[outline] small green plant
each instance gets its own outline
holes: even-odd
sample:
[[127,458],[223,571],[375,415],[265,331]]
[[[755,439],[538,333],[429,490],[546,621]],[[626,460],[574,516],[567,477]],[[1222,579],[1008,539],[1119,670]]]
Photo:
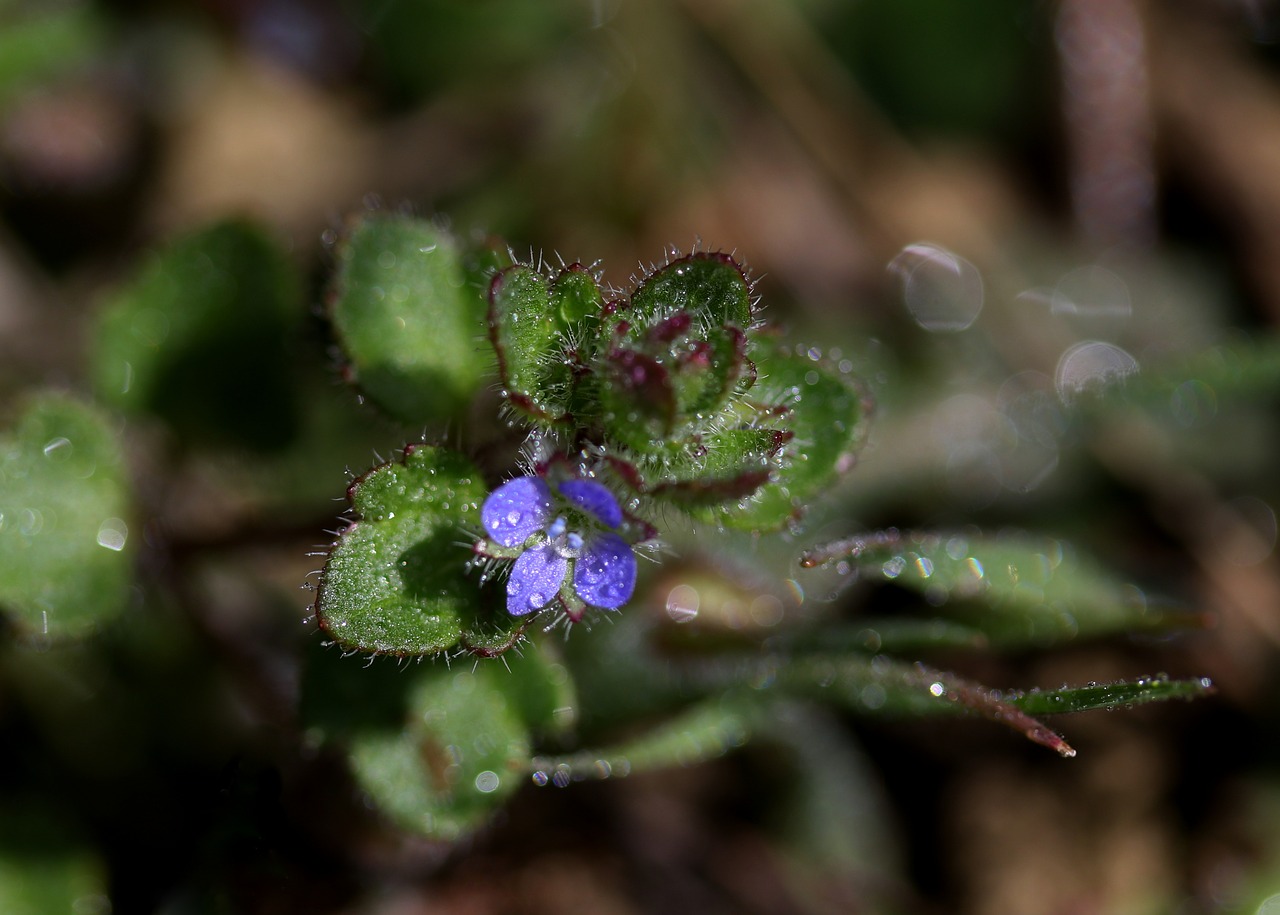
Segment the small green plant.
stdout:
[[[464,416],[478,398],[508,430],[506,467],[489,450],[484,467],[457,448],[419,442],[352,483],[350,521],[328,552],[316,599],[316,619],[327,640],[356,658],[433,656],[436,662],[401,673],[405,710],[389,730],[351,719],[319,725],[326,738],[348,747],[357,782],[404,827],[434,835],[454,835],[478,824],[522,780],[560,784],[716,755],[770,726],[779,703],[814,699],[864,713],[916,715],[965,712],[1003,723],[1068,757],[1076,751],[1033,716],[1198,695],[1211,688],[1207,680],[1173,681],[1164,676],[1076,689],[1000,693],[909,659],[909,652],[952,645],[1024,648],[1107,634],[1168,629],[1189,621],[1134,600],[1134,591],[1048,537],[887,531],[802,549],[805,510],[854,465],[872,417],[872,398],[849,364],[836,364],[764,320],[749,272],[733,256],[715,251],[673,252],[620,290],[603,285],[597,266],[520,262],[500,246],[466,246],[428,221],[376,213],[356,220],[340,245],[330,311],[347,359],[345,372],[376,405],[410,423],[437,424]],[[690,605],[632,601],[647,568],[661,567],[664,530],[700,528],[721,537],[740,531],[800,556],[800,566],[891,581],[948,610],[945,618],[861,621],[856,628],[805,609],[767,576],[737,588],[766,609],[767,622],[729,628],[696,621],[699,588],[683,583]],[[658,724],[618,745],[547,755],[537,744],[571,745],[575,691],[596,700],[632,693],[611,715],[659,712]],[[538,637],[550,629],[608,619],[611,627],[576,634],[563,645]],[[483,746],[507,748],[504,756],[464,749],[479,720],[492,730]],[[624,663],[617,655],[619,639],[643,647]],[[361,678],[368,663],[351,659],[342,677]]]
[[[450,841],[478,829],[522,784],[557,785],[706,760],[754,738],[799,745],[794,710],[816,702],[864,715],[980,715],[1070,757],[1075,750],[1036,716],[1204,695],[1209,681],[1158,676],[1058,690],[997,691],[915,659],[942,650],[1029,650],[1118,633],[1166,631],[1197,620],[1158,607],[1069,545],[1040,534],[879,530],[822,544],[805,532],[807,514],[854,467],[871,425],[872,397],[849,360],[831,359],[765,320],[750,274],[735,256],[717,251],[672,252],[620,289],[604,284],[598,264],[522,262],[501,244],[463,242],[431,221],[373,211],[356,217],[336,244],[327,308],[345,379],[357,387],[363,407],[301,395],[317,367],[288,368],[302,304],[297,271],[267,234],[243,221],[215,225],[162,249],[101,309],[92,372],[101,407],[61,394],[30,401],[3,443],[0,546],[7,558],[0,589],[10,627],[9,668],[18,690],[45,696],[34,648],[62,649],[131,625],[135,562],[144,551],[115,414],[169,430],[171,461],[208,461],[219,452],[256,455],[237,479],[258,510],[279,519],[319,489],[313,457],[367,441],[372,412],[428,434],[349,483],[349,513],[322,556],[297,714],[307,743],[337,754],[381,815],[408,832]],[[802,593],[872,581],[914,594],[924,614],[850,620]],[[1163,402],[1177,378],[1150,373],[1118,383],[1072,387],[1066,408],[1086,417],[1114,400]],[[252,371],[228,374],[223,367],[229,346],[252,352]],[[676,545],[712,541],[690,559]]]

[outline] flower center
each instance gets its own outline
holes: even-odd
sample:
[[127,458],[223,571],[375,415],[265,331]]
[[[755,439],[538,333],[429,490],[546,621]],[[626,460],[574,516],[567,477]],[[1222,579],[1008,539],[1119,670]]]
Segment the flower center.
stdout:
[[567,530],[567,523],[564,517],[560,515],[547,529],[547,533],[551,546],[560,558],[571,559],[579,559],[584,545],[583,537],[577,532]]

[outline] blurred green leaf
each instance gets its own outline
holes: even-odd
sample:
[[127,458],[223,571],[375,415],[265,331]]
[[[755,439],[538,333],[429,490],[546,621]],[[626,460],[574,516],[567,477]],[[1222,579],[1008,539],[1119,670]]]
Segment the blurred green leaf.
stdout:
[[1015,0],[958,4],[945,0],[866,0],[855,4],[832,4],[818,29],[884,112],[911,136],[931,133],[996,134],[1023,130],[1050,94],[1049,73],[1038,62],[1047,55],[1035,19],[1024,15],[1026,8]]
[[833,711],[795,702],[774,703],[760,719],[753,740],[767,745],[768,759],[778,755],[785,771],[770,783],[775,789],[767,799],[772,819],[778,820],[782,837],[801,867],[806,869],[839,868],[842,873],[866,876],[897,872],[897,845],[891,824],[893,820],[882,795],[881,776]]
[[1280,393],[1280,337],[1262,336],[1248,340],[1215,346],[1190,354],[1154,362],[1120,381],[1100,388],[1097,397],[1081,399],[1080,405],[1088,413],[1123,403],[1135,404],[1161,418],[1172,419],[1184,428],[1246,399],[1272,398]]
[[8,4],[0,4],[0,104],[8,101],[12,94],[42,81],[54,78],[76,67],[82,67],[104,49],[104,31],[97,12],[87,3],[70,3],[50,4],[16,4],[16,10]]
[[384,213],[364,215],[350,230],[338,251],[338,267],[331,293],[333,323],[349,362],[348,375],[372,400],[395,417],[407,423],[444,422],[461,414],[493,365],[483,343],[485,305],[482,290],[476,287],[453,237],[428,221]]
[[403,3],[394,1],[376,4],[346,2],[356,22],[374,50],[371,60],[394,97],[406,102],[455,82],[470,87],[489,79],[499,84],[527,74],[529,68],[561,54],[568,38],[592,25],[588,9],[574,0],[556,0],[535,4],[514,0],[473,0],[464,4],[442,0],[417,0]]
[[0,827],[0,910],[7,915],[48,915],[52,913],[73,913],[77,915],[110,915],[112,906],[107,894],[106,868],[101,860],[75,836],[75,831],[64,824],[46,808],[24,804],[6,804]]
[[921,594],[936,611],[983,631],[995,647],[1044,646],[1077,638],[1186,626],[1192,619],[1150,605],[1141,590],[1112,576],[1058,539],[1025,535],[992,537],[965,534],[903,533],[892,530],[850,538],[808,551],[802,559],[803,565],[837,564],[844,573],[893,584]]
[[55,636],[81,636],[120,612],[128,599],[136,537],[132,540],[129,519],[131,508],[120,442],[105,418],[95,410],[64,396],[46,395],[30,403],[11,433],[0,438],[0,577],[0,601],[24,633]]
[[774,639],[789,650],[861,651],[871,653],[901,654],[912,651],[963,648],[986,648],[987,636],[976,627],[941,619],[925,619],[905,617],[860,619],[857,626],[839,626],[825,625],[777,635]]
[[756,713],[751,703],[743,703],[731,696],[713,698],[700,702],[654,726],[636,738],[614,745],[580,751],[565,756],[537,756],[531,762],[533,778],[539,784],[555,783],[562,786],[574,781],[605,778],[690,765],[715,758],[747,742]]
[[519,622],[500,610],[485,612],[502,601],[487,601],[477,575],[467,573],[469,530],[480,530],[479,507],[487,494],[478,470],[463,456],[443,448],[421,445],[407,448],[402,460],[382,465],[355,482],[348,493],[358,519],[341,534],[325,564],[316,607],[322,629],[345,648],[366,652],[398,654],[429,654],[461,647],[499,654],[518,639]]
[[501,664],[487,663],[463,670],[439,666],[397,673],[410,682],[406,692],[404,728],[394,731],[360,729],[349,742],[350,756],[355,779],[385,813],[400,827],[434,838],[454,840],[484,824],[528,777],[531,729],[565,724],[556,710],[564,707],[566,681],[563,668],[546,662],[535,650]]
[[260,227],[244,221],[225,221],[179,239],[149,258],[132,281],[116,292],[101,312],[93,357],[93,379],[99,395],[106,401],[129,411],[153,411],[190,442],[225,443],[262,450],[278,449],[290,441],[296,430],[295,398],[289,375],[291,330],[301,316],[300,280],[296,269],[273,238]]

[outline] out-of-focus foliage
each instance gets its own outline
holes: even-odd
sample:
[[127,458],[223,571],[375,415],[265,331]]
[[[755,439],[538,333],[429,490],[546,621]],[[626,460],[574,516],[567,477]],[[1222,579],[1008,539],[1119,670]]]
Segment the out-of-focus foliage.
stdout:
[[122,450],[115,427],[101,412],[64,396],[46,395],[27,404],[18,424],[0,440],[0,550],[6,558],[0,569],[0,609],[24,638],[54,638],[85,635],[120,613],[128,602],[138,538]]
[[[1275,12],[1261,5],[1090,2],[554,0],[124,4],[0,2],[0,632],[0,911],[477,911],[1062,911],[1265,911],[1274,904],[1276,564],[1277,227],[1276,132]],[[721,315],[678,337],[724,358],[715,372],[657,370],[616,400],[609,438],[639,502],[717,468],[742,477],[731,444],[770,464],[763,485],[743,507],[633,506],[664,536],[627,606],[567,638],[505,615],[501,577],[466,571],[485,494],[523,469],[511,392],[574,413],[600,393],[546,353],[586,340],[621,371],[662,355],[635,335],[592,341],[585,318],[687,250],[731,252],[754,280],[746,318]],[[731,331],[760,320],[782,328],[752,337],[752,389],[718,405],[708,456],[652,443],[751,374]],[[515,331],[490,281],[515,261],[549,321]],[[470,509],[418,503],[428,463],[448,451],[466,463],[435,468]],[[373,649],[445,651],[436,661],[344,655],[333,630],[345,621]],[[328,558],[354,572],[301,595]],[[550,420],[542,432],[561,450],[583,444]]]

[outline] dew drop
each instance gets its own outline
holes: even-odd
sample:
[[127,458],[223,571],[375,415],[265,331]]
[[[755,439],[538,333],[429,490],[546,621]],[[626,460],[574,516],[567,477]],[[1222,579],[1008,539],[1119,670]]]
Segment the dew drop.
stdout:
[[1112,317],[1127,317],[1133,311],[1128,284],[1116,273],[1100,265],[1094,264],[1075,269],[1064,275],[1053,290],[1050,301],[1051,311],[1056,314],[1071,314]]
[[43,448],[43,452],[46,458],[56,457],[60,459],[64,459],[71,455],[72,445],[69,439],[62,437],[57,437],[48,442]]
[[1129,353],[1115,345],[1100,341],[1083,341],[1072,346],[1060,357],[1055,376],[1055,385],[1063,402],[1069,402],[1077,395],[1090,388],[1113,383],[1137,372],[1139,368],[1137,360]]
[[101,523],[97,535],[97,543],[104,548],[118,552],[122,550],[126,544],[128,536],[128,527],[125,521],[119,518],[112,517],[105,520]]
[[901,278],[904,303],[914,319],[925,330],[936,332],[959,332],[972,325],[982,310],[984,298],[983,280],[976,267],[965,259],[937,245],[926,243],[917,243],[905,247],[889,264],[889,270]]

